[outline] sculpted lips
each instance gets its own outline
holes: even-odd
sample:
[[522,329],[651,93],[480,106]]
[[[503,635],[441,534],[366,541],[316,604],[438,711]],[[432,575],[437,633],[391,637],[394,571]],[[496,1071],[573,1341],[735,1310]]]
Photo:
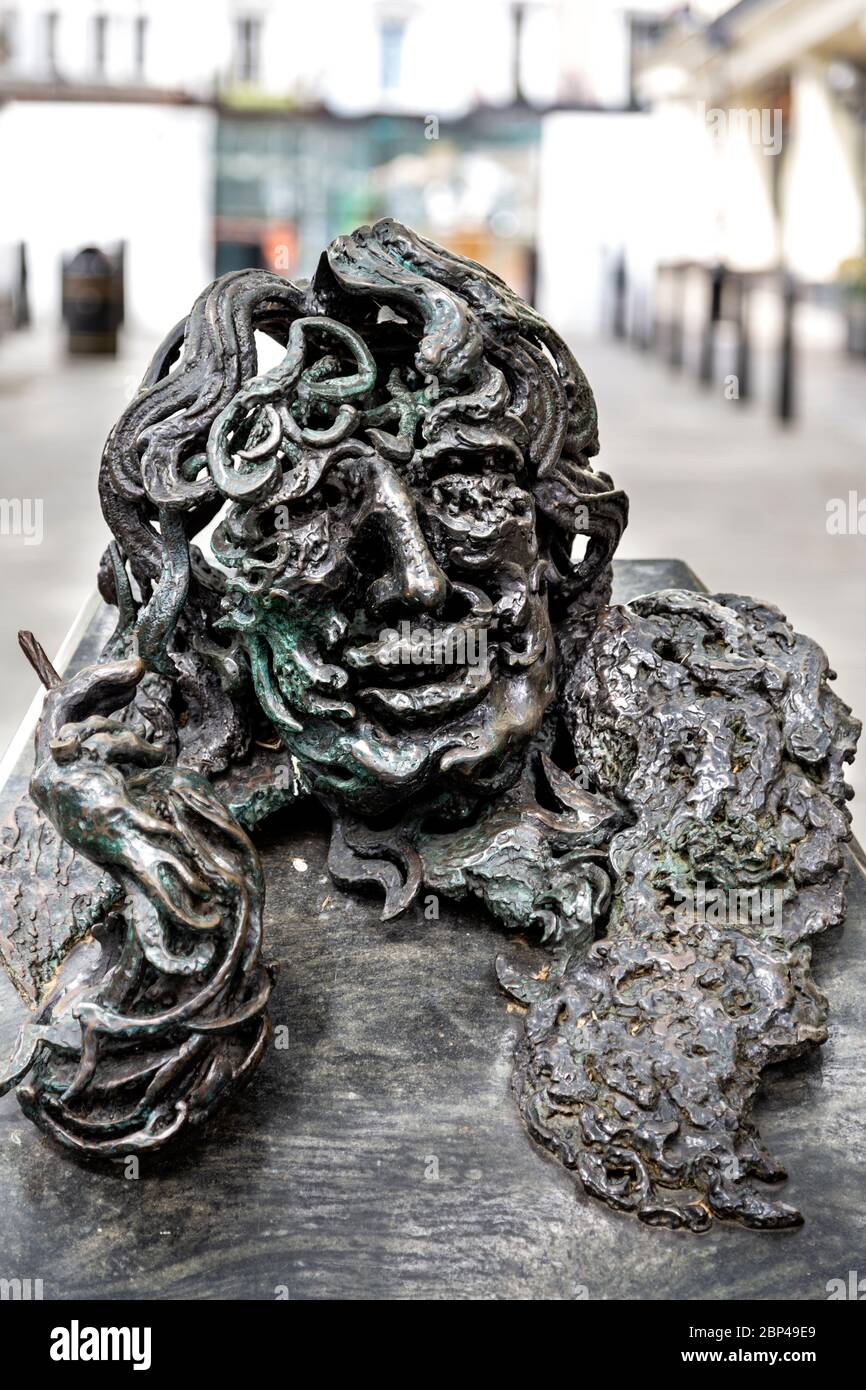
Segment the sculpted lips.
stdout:
[[417,719],[436,718],[470,706],[482,696],[492,683],[494,654],[492,649],[485,657],[483,665],[466,665],[435,681],[423,680],[421,684],[390,687],[364,686],[358,692],[358,701],[397,717]]
[[421,722],[440,719],[469,707],[484,695],[494,681],[495,647],[488,639],[493,606],[487,595],[473,586],[457,585],[471,611],[460,621],[418,626],[405,620],[379,634],[376,640],[346,647],[342,658],[347,668],[358,673],[359,685],[354,698],[373,712],[388,715],[400,722]]
[[439,718],[470,706],[484,694],[493,681],[494,647],[488,648],[487,630],[460,623],[447,624],[432,628],[414,628],[405,622],[397,628],[386,630],[377,641],[347,648],[342,656],[348,668],[359,673],[358,702],[374,711],[412,722]]

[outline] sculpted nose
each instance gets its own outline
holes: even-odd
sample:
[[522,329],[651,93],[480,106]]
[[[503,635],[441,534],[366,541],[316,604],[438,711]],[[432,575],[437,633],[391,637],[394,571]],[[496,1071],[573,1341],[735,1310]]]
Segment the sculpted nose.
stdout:
[[366,514],[377,516],[387,552],[382,559],[388,570],[369,587],[366,601],[374,614],[396,606],[416,611],[421,610],[437,611],[444,604],[448,591],[448,581],[434,559],[420,525],[414,500],[404,481],[388,462],[377,458],[372,466]]

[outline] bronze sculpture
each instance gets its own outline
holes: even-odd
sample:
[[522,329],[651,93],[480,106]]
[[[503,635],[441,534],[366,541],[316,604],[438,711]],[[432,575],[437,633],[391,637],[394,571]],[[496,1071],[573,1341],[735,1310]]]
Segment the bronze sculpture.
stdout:
[[[531,976],[498,961],[500,984],[527,1013],[514,1084],[530,1133],[578,1173],[586,1189],[647,1222],[700,1230],[716,1215],[768,1227],[796,1224],[800,1214],[753,1185],[785,1176],[763,1147],[749,1115],[762,1068],[824,1039],[827,1004],[811,982],[809,938],[845,914],[840,846],[850,833],[842,766],[853,757],[859,725],[829,688],[825,656],[770,607],[748,599],[671,590],[610,607],[611,559],[627,520],[627,497],[591,465],[599,446],[593,393],[568,349],[541,317],[491,274],[387,220],[332,243],[308,285],[256,269],[218,279],[168,337],[105,446],[99,492],[114,540],[99,569],[102,597],[118,607],[118,625],[99,663],[61,682],[29,633],[21,641],[47,687],[31,790],[46,829],[71,849],[76,911],[32,906],[17,882],[8,902],[52,923],[28,968],[32,1000],[60,973],[1,1078],[37,1123],[74,1150],[111,1157],[158,1148],[208,1115],[264,1054],[271,975],[260,960],[263,883],[251,835],[261,818],[312,795],[332,817],[329,869],[340,884],[384,890],[384,917],[400,914],[422,890],[479,898],[507,928],[536,930],[550,950],[549,966]],[[774,908],[731,921],[706,909],[707,889],[734,893]],[[257,371],[256,331],[286,348],[276,368]],[[216,520],[209,560],[193,540]]]

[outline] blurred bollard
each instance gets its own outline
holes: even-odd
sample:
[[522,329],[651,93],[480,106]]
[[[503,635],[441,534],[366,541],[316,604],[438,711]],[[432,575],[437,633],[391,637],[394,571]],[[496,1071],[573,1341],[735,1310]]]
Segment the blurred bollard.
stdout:
[[68,351],[72,354],[100,354],[115,355],[117,348],[117,332],[123,312],[122,263],[115,257],[110,257],[96,247],[85,247],[63,265],[62,302],[63,319],[68,329]]
[[656,277],[654,319],[656,326],[656,342],[671,367],[680,365],[682,352],[682,338],[678,289],[678,278],[675,266],[671,263],[660,263],[656,269]]
[[122,240],[117,243],[117,248],[114,258],[117,274],[118,289],[117,312],[117,323],[118,329],[123,327],[125,320],[125,292],[126,278],[125,274],[126,254],[126,241]]
[[702,340],[699,367],[699,378],[703,385],[712,384],[716,349],[716,333],[717,327],[722,318],[723,306],[727,272],[725,266],[719,262],[709,271],[708,280],[707,312]]
[[16,282],[14,290],[14,327],[19,330],[30,325],[30,312],[28,286],[28,272],[26,246],[25,242],[20,242],[17,248],[16,263]]
[[649,295],[645,286],[634,291],[632,303],[631,326],[631,340],[634,346],[641,351],[647,351],[654,345],[655,328],[649,303]]
[[721,262],[704,269],[707,277],[706,317],[702,339],[699,363],[699,379],[703,385],[710,386],[716,380],[719,326],[725,322],[733,327],[736,343],[735,374],[737,386],[736,395],[731,398],[745,402],[750,396],[751,348],[749,332],[749,299],[751,280],[748,272],[733,271]]
[[845,308],[846,330],[846,347],[850,356],[866,356],[866,304],[850,295]]
[[794,374],[795,370],[794,347],[794,314],[797,298],[797,287],[793,276],[785,273],[782,284],[782,305],[783,311],[780,350],[778,393],[778,417],[784,423],[789,423],[795,418],[795,391]]
[[683,367],[685,350],[685,283],[688,266],[684,264],[674,264],[669,267],[671,279],[671,304],[669,324],[668,357],[669,366],[675,370],[679,370]]
[[626,336],[628,280],[625,252],[620,252],[615,261],[612,272],[612,297],[613,301],[612,324],[612,331],[614,339],[623,340]]
[[741,273],[737,278],[737,345],[736,372],[739,389],[738,400],[745,402],[751,397],[751,351],[750,328],[750,299],[751,283],[746,275]]

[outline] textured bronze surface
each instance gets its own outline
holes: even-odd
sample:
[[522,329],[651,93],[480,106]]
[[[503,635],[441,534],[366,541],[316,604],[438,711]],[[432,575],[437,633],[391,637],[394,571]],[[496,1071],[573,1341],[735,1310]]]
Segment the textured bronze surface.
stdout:
[[[248,833],[266,816],[313,796],[332,818],[329,872],[339,885],[384,892],[383,920],[405,913],[421,894],[478,899],[505,927],[541,940],[549,960],[531,974],[500,960],[499,981],[527,1013],[514,1084],[530,1132],[579,1175],[588,1191],[650,1223],[701,1229],[716,1215],[763,1227],[796,1223],[800,1214],[753,1187],[784,1175],[760,1144],[750,1112],[761,1069],[824,1039],[827,1004],[809,979],[810,939],[845,913],[841,843],[850,836],[841,763],[853,757],[858,725],[828,687],[825,657],[766,604],[671,590],[610,607],[611,559],[627,519],[627,499],[591,462],[599,447],[593,394],[568,349],[541,317],[491,274],[387,220],[332,243],[309,284],[294,285],[265,271],[239,271],[213,283],[168,338],[106,444],[99,490],[114,540],[100,567],[100,587],[119,615],[99,662],[61,683],[31,638],[24,643],[48,688],[31,791],[46,821],[31,820],[7,857],[4,892],[42,829],[59,833],[72,865],[45,890],[74,917],[75,874],[91,893],[78,925],[21,943],[21,912],[6,933],[4,959],[31,1000],[79,938],[5,1072],[31,1117],[74,1149],[113,1156],[159,1146],[210,1111],[261,1058],[271,977],[259,963],[262,880]],[[721,916],[720,898],[756,895],[773,913]],[[279,365],[258,373],[255,333],[266,333],[285,348]],[[211,561],[192,542],[216,518]]]

